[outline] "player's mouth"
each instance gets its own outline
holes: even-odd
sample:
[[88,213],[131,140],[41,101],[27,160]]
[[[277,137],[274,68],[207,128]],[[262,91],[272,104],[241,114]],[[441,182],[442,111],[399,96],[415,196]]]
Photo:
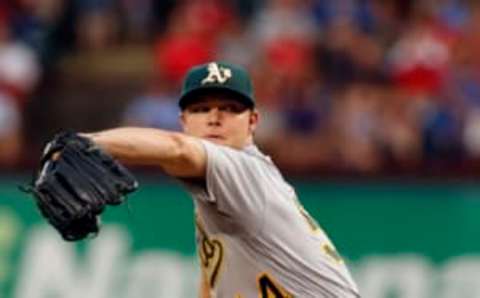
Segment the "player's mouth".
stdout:
[[205,138],[213,141],[222,141],[226,139],[222,136],[217,134],[209,134],[205,136]]

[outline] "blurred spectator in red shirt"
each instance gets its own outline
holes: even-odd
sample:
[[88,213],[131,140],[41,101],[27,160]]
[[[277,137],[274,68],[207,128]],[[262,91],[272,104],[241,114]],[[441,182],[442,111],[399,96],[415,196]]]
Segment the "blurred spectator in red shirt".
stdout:
[[204,1],[196,0],[190,0],[180,5],[173,11],[168,28],[170,29],[165,35],[158,38],[155,47],[155,58],[158,69],[164,77],[174,84],[178,83],[184,75],[187,70],[194,65],[208,62],[215,59],[215,54],[219,40],[228,24],[234,16],[231,10],[224,2],[213,0]]
[[8,19],[0,19],[0,88],[7,91],[17,100],[19,104],[23,104],[27,95],[32,91],[38,81],[41,73],[41,69],[38,60],[38,58],[33,50],[22,43],[14,40],[11,37],[10,27],[8,25]]
[[27,97],[33,90],[38,80],[40,73],[40,68],[35,53],[27,46],[12,39],[9,31],[8,20],[4,14],[4,18],[0,20],[0,166],[6,167],[16,165],[20,157],[22,140],[21,125],[21,109]]
[[412,23],[405,32],[396,42],[391,49],[389,55],[390,71],[396,85],[405,90],[415,94],[432,94],[438,92],[443,84],[449,58],[449,46],[442,33],[431,19],[420,18]]

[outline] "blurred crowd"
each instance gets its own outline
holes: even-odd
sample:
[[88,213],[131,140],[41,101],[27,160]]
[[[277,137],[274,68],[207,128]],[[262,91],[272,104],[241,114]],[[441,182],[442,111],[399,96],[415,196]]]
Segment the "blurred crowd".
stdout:
[[189,66],[214,60],[221,60],[245,65],[253,75],[256,97],[262,118],[256,137],[258,143],[287,172],[301,174],[405,174],[409,175],[474,174],[480,167],[480,58],[480,51],[480,1],[462,0],[159,0],[13,0],[0,2],[0,166],[4,168],[31,166],[45,140],[60,129],[93,130],[122,125],[134,125],[179,130],[177,101],[181,80]]

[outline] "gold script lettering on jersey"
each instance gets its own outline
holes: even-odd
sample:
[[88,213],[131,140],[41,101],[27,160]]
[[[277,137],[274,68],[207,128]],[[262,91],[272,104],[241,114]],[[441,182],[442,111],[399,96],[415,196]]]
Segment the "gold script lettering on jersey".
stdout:
[[224,253],[224,246],[220,238],[213,237],[209,237],[203,225],[199,216],[197,214],[196,219],[196,224],[198,232],[198,242],[197,246],[202,270],[207,278],[208,282],[210,288],[214,288],[220,272],[223,261]]

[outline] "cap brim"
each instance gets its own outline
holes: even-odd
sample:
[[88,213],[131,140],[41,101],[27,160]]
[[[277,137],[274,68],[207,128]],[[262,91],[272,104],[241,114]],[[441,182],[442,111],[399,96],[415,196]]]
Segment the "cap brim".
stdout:
[[195,89],[183,94],[179,101],[179,105],[182,110],[184,109],[189,105],[195,102],[203,96],[207,94],[215,93],[216,92],[223,93],[231,95],[231,99],[239,102],[243,104],[249,108],[253,108],[255,105],[252,99],[246,95],[242,93],[224,86],[207,86],[209,87]]

